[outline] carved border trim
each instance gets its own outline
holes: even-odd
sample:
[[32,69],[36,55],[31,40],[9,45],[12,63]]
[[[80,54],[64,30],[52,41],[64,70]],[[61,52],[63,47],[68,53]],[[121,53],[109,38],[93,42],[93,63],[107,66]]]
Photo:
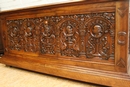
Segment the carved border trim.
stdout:
[[121,58],[120,59],[117,63],[117,66],[124,68],[126,67],[126,65],[125,61]]

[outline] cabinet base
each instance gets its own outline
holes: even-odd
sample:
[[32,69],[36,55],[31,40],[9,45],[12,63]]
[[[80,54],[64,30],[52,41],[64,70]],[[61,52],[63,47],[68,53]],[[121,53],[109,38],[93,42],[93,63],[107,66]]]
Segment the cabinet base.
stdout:
[[12,66],[25,69],[35,71],[37,72],[49,74],[58,76],[71,79],[78,80],[82,81],[87,82],[103,85],[117,87],[128,87],[130,84],[130,77],[129,75],[125,73],[121,73],[115,72],[105,71],[93,69],[83,67],[75,66],[66,65],[60,64],[51,63],[51,60],[50,63],[46,63],[43,61],[39,61],[36,59],[28,58],[28,60],[20,57],[13,57],[4,55],[1,59],[0,57],[0,63],[3,63],[9,66]]

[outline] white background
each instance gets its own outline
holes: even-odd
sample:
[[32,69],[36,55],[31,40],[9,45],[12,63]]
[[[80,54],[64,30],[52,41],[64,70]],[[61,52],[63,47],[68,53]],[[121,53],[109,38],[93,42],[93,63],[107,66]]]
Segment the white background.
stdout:
[[32,6],[44,5],[51,4],[63,3],[77,1],[82,1],[80,0],[0,0],[0,11],[11,10],[15,9],[24,8]]

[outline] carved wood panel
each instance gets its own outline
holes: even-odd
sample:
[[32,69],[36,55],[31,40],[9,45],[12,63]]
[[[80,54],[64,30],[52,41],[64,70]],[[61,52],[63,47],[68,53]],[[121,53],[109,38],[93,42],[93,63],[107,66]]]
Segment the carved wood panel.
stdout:
[[9,48],[12,50],[21,50],[20,39],[19,40],[20,36],[19,32],[20,30],[19,21],[17,20],[12,20],[14,21],[9,21],[7,22],[8,28],[8,36],[9,44]]
[[39,47],[41,47],[40,51],[42,52],[40,53],[47,54],[55,54],[56,52],[56,27],[54,23],[48,20],[44,20],[40,25],[39,29],[40,29],[41,32],[40,35],[41,46]]
[[42,54],[48,54],[55,55],[58,53],[62,56],[75,57],[80,58],[81,56],[85,56],[85,58],[96,58],[108,60],[109,58],[114,59],[115,49],[114,51],[115,43],[115,14],[116,13],[112,12],[100,13],[80,14],[71,15],[53,16],[48,16],[36,18],[32,18],[13,20],[8,20],[7,23],[8,27],[8,31],[9,47],[12,50],[23,50],[26,52],[39,52]]
[[[24,46],[24,50],[28,52],[35,52],[39,50],[38,48],[40,47],[37,48],[38,45],[39,47],[38,41],[39,43],[39,35],[35,32],[39,30],[36,30],[36,27],[33,19],[26,19],[24,20],[23,21],[21,29],[21,34],[23,34],[21,37],[21,40],[23,39],[25,41],[21,41],[21,42]],[[22,38],[23,37],[24,35],[24,38]]]
[[77,25],[79,24],[77,22],[71,19],[69,19],[65,20],[65,21],[61,23],[60,30],[60,49],[61,55],[63,55],[64,57],[64,55],[72,57],[79,57],[79,37],[80,39],[79,34],[79,30],[78,32],[79,27]]
[[87,58],[89,58],[98,57],[102,59],[106,59],[106,60],[110,58],[114,58],[114,54],[115,52],[114,47],[115,41],[114,43],[115,37],[115,29],[114,24],[115,26],[114,21],[114,13],[104,13],[102,14],[93,14],[92,17],[93,18],[91,18],[86,22],[85,27],[87,31],[86,38],[87,39],[86,42],[86,54]]

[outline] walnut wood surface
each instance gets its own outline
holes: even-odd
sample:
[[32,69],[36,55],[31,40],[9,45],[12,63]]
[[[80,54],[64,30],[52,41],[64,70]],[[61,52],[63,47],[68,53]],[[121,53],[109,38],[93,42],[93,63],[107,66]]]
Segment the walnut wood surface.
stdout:
[[78,80],[100,84],[109,86],[120,87],[127,87],[127,85],[130,85],[130,78],[128,74],[129,68],[128,70],[129,65],[128,60],[128,44],[128,21],[129,5],[128,0],[91,0],[93,1],[87,0],[89,1],[85,1],[73,3],[62,4],[46,6],[18,10],[3,12],[0,13],[2,37],[3,43],[5,50],[5,54],[0,60],[0,62],[9,65],[22,68],[54,75]]

